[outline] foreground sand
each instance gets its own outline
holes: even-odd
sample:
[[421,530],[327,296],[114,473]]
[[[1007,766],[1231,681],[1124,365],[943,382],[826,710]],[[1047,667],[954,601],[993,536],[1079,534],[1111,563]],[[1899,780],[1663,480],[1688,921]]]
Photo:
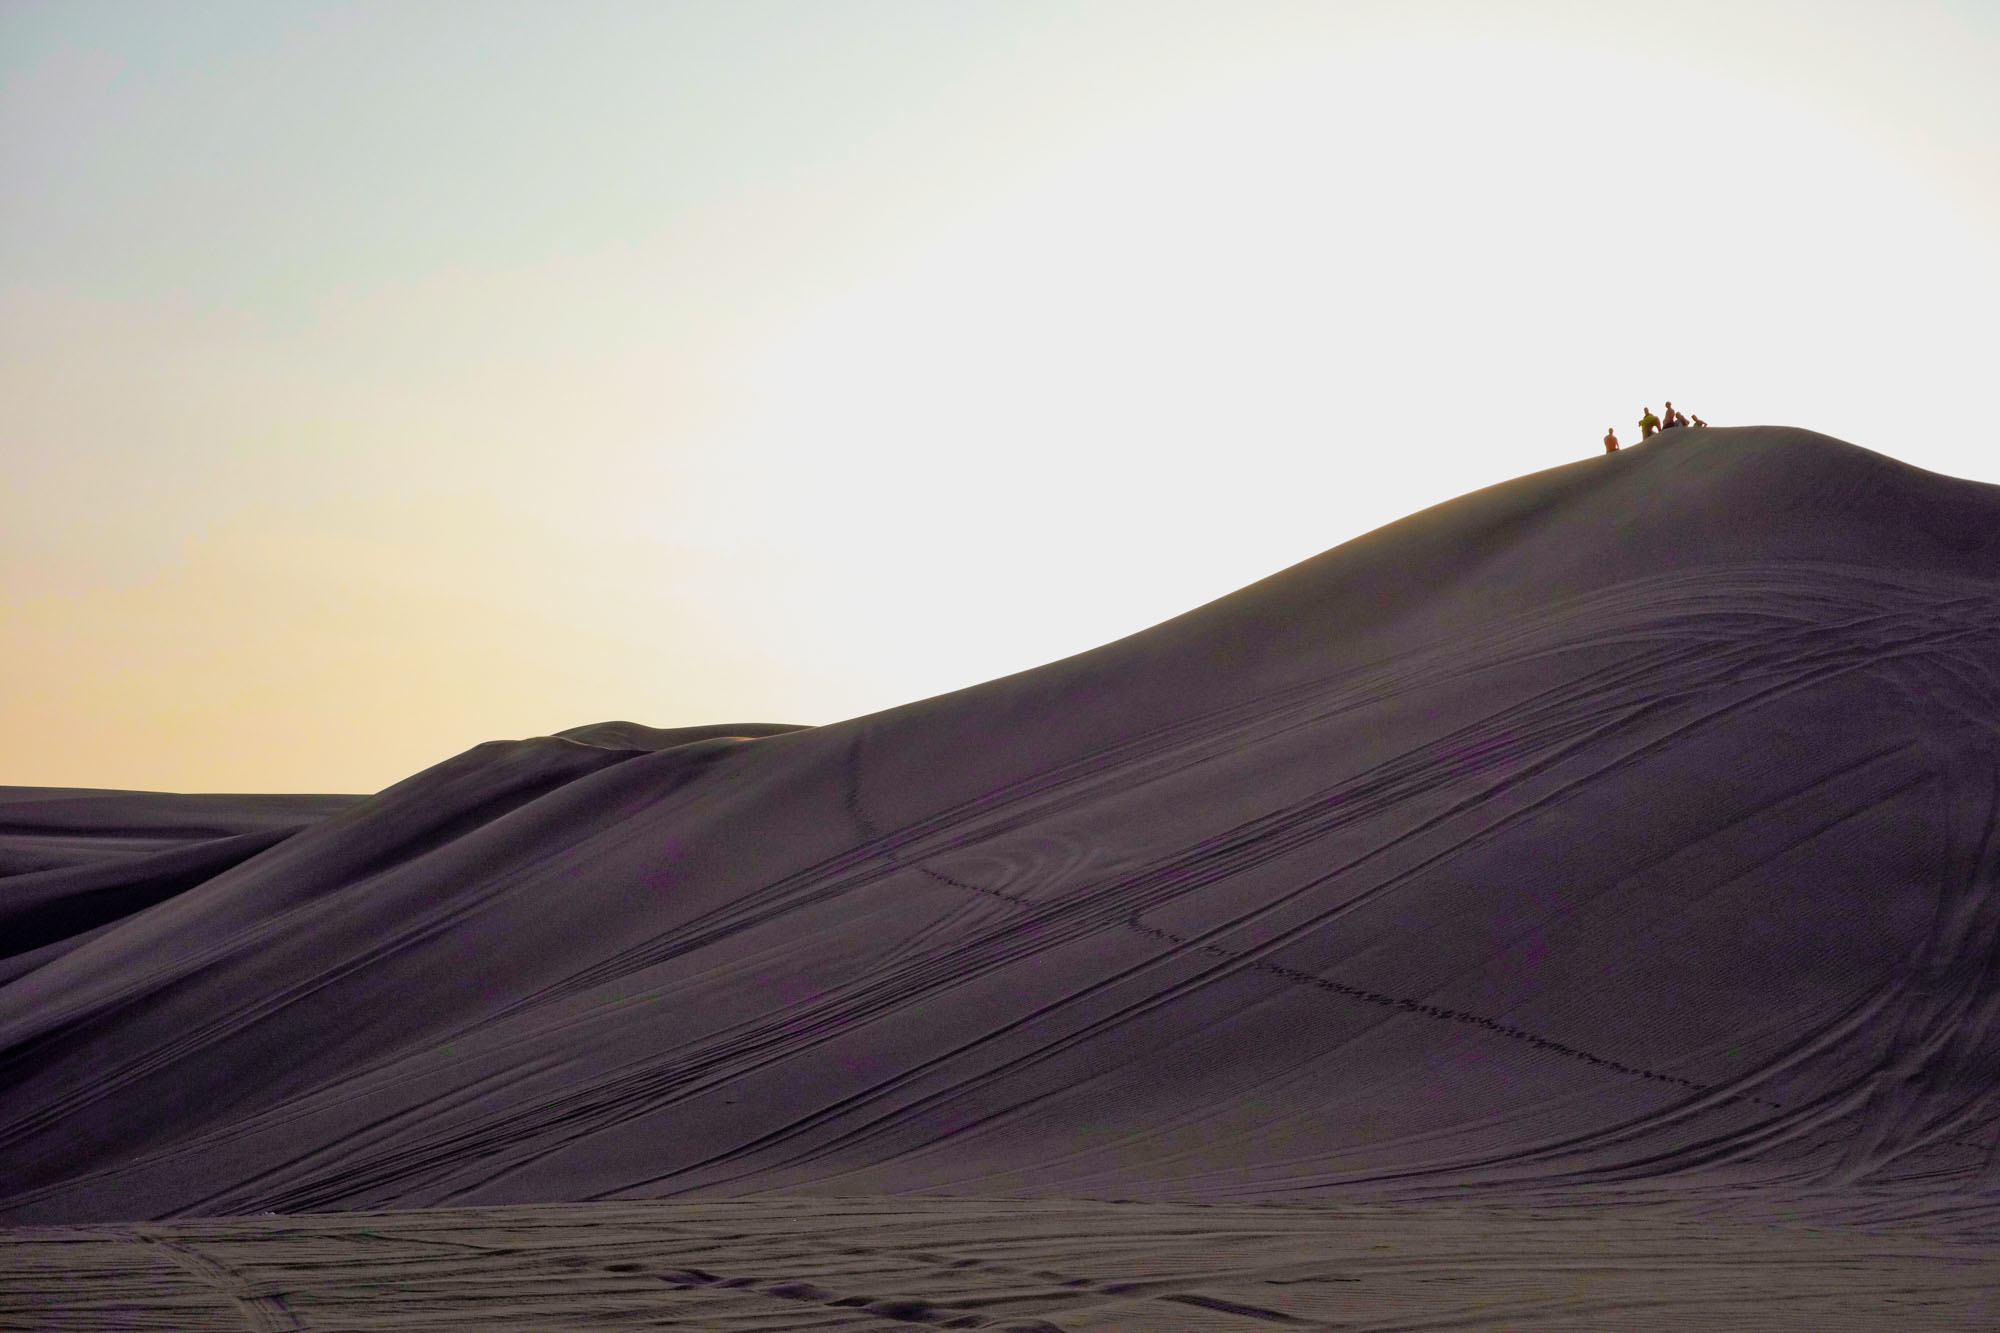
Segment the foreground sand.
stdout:
[[1028,1330],[1489,1329],[1970,1330],[2000,1320],[2000,1252],[1975,1237],[1728,1218],[1684,1204],[1596,1201],[1502,1206],[1378,1203],[1294,1208],[1091,1202],[849,1199],[529,1206],[24,1229],[0,1233],[0,1327],[57,1330],[544,1330],[548,1329],[883,1330],[921,1326]]

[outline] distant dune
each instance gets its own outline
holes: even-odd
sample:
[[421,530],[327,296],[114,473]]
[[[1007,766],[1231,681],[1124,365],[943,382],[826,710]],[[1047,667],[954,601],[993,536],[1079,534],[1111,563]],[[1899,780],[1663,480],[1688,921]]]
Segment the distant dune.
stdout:
[[1247,1204],[1447,1195],[1501,1200],[1545,1190],[1729,1192],[1888,1217],[1979,1213],[2000,1186],[2000,493],[1795,429],[1697,429],[1509,482],[1414,515],[1144,633],[1032,671],[835,726],[654,729],[619,722],[473,749],[369,798],[189,797],[8,789],[0,803],[0,1217],[19,1222],[760,1194],[1026,1196]]

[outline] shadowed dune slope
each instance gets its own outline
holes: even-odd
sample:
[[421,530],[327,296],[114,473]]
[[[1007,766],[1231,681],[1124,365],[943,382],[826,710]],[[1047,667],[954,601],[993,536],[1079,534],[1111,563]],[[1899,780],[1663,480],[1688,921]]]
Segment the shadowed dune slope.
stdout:
[[[1711,1187],[1984,1207],[2000,1177],[2000,489],[1939,477],[1810,432],[1701,430],[1513,481],[1412,516],[1147,632],[1047,667],[836,726],[651,729],[618,723],[475,749],[365,800],[288,807],[244,801],[115,861],[84,852],[8,866],[0,910],[33,924],[0,992],[0,1214],[18,1221],[778,1192],[1298,1200],[1361,1192]],[[0,829],[56,829],[8,814],[91,794],[22,793],[0,805]],[[102,796],[105,828],[134,831],[155,798]]]

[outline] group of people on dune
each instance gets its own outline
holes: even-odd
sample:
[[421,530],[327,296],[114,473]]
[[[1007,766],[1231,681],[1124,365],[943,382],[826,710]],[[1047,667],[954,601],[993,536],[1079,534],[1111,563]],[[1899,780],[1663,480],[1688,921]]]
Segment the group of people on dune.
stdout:
[[[1643,442],[1666,430],[1684,427],[1706,427],[1708,423],[1697,416],[1692,417],[1676,410],[1670,400],[1665,405],[1663,416],[1655,416],[1649,407],[1645,408],[1643,414],[1638,423]],[[1603,442],[1607,453],[1617,452],[1620,445],[1613,429],[1609,428]]]

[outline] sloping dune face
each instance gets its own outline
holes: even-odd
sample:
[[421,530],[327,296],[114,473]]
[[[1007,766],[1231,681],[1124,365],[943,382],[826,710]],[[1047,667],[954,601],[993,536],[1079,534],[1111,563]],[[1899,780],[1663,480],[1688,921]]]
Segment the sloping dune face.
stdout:
[[1480,492],[1393,525],[1132,639],[1022,675],[838,726],[661,731],[614,725],[476,749],[372,798],[218,832],[176,880],[62,927],[60,877],[143,860],[9,866],[0,905],[42,921],[0,994],[0,1209],[16,1221],[771,1192],[1305,1200],[1345,1191],[1661,1184],[1989,1199],[2000,1180],[2000,489],[1932,476],[1823,436],[1765,428],[1692,431]]

